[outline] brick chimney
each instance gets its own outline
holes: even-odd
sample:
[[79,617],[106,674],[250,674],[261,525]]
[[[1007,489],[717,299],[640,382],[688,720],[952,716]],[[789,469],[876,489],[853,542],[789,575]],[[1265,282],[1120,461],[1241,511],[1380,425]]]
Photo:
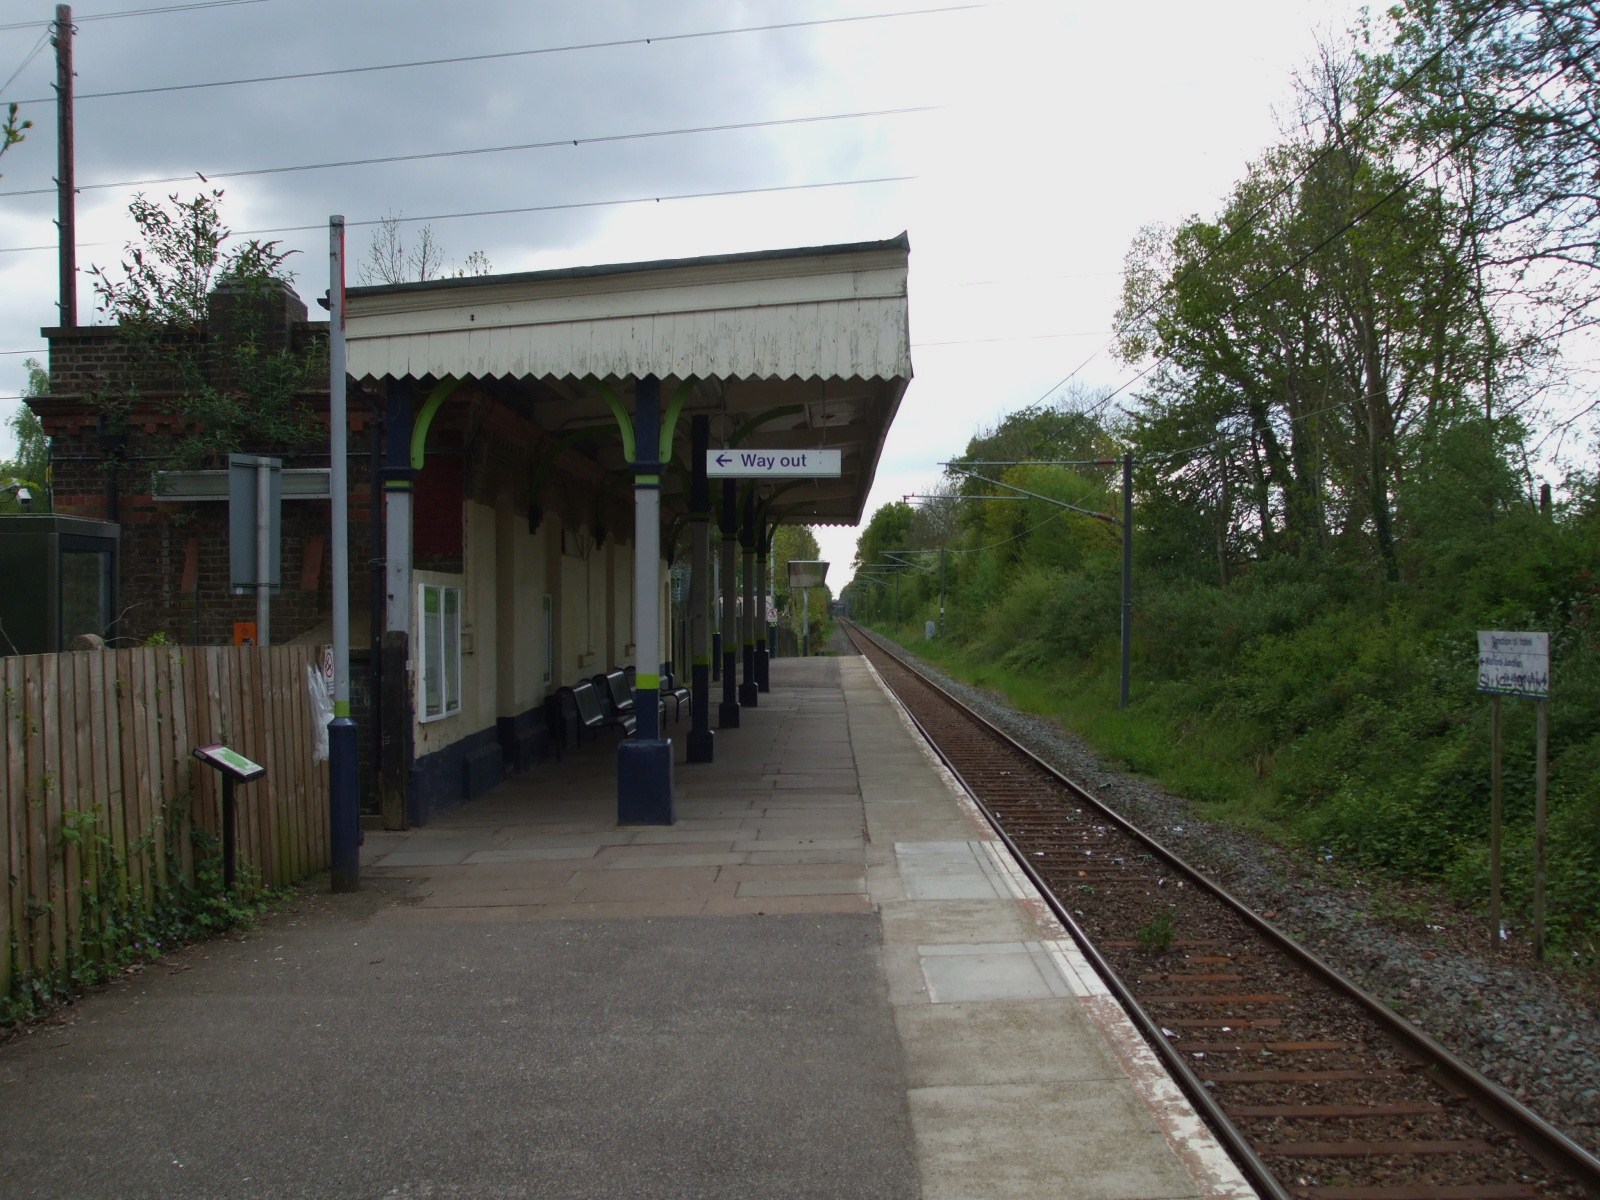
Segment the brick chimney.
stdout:
[[269,350],[287,349],[291,346],[294,328],[308,320],[308,308],[287,281],[271,280],[264,284],[228,280],[219,284],[208,297],[208,331],[213,340],[238,339],[254,336],[262,347]]

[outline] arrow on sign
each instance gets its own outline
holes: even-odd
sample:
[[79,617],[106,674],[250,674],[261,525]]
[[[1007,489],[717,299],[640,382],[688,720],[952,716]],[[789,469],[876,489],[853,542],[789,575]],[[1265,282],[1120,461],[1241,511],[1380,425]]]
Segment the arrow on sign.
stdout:
[[715,460],[718,466],[725,467],[733,461],[731,457],[725,454],[718,454]]

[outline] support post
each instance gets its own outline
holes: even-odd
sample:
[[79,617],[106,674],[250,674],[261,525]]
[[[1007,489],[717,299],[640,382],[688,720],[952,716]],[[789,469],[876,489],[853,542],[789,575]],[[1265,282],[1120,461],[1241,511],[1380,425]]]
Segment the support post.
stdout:
[[802,657],[809,657],[809,586],[802,588]]
[[221,809],[223,865],[223,880],[225,892],[230,895],[234,892],[237,872],[237,813],[234,777],[222,772],[221,779]]
[[[711,625],[711,662],[710,679],[714,682],[719,682],[721,678],[722,632],[721,574],[720,570],[722,541],[719,528],[718,546],[715,553],[710,556],[712,576],[711,603],[713,607]],[[708,513],[710,503],[708,494]]]
[[404,829],[410,825],[409,778],[411,764],[413,700],[409,675],[412,602],[411,571],[413,470],[410,463],[410,443],[413,421],[413,385],[409,377],[391,382],[386,389],[384,416],[384,465],[382,471],[385,558],[384,631],[381,653],[383,745],[380,773],[380,797],[385,829]]
[[350,693],[347,396],[344,285],[344,217],[337,215],[330,218],[329,350],[330,356],[330,467],[332,630],[334,669],[334,716],[329,725],[331,887],[334,892],[350,892],[359,889],[360,803],[358,729],[351,713]]
[[70,5],[58,4],[55,9],[54,36],[58,122],[58,160],[57,177],[58,207],[59,307],[60,325],[65,328],[77,327],[75,201],[74,97],[72,44],[73,34],[72,11]]
[[1503,831],[1503,780],[1502,703],[1500,694],[1491,695],[1491,796],[1490,885],[1489,910],[1491,933],[1491,951],[1498,952],[1501,944],[1502,845]]
[[757,521],[757,545],[758,551],[756,613],[755,677],[759,692],[770,692],[770,661],[767,612],[767,598],[769,593],[770,529],[766,515],[762,515]]
[[1536,701],[1536,768],[1534,870],[1534,922],[1533,945],[1536,961],[1543,961],[1545,948],[1546,884],[1546,851],[1549,699],[1541,698]]
[[636,728],[633,736],[618,744],[618,825],[670,825],[673,821],[673,769],[671,740],[660,737],[660,559],[661,415],[659,378],[648,374],[636,381],[633,426],[635,457],[633,464],[635,500],[634,611],[636,648],[635,710]]
[[410,464],[410,442],[413,419],[413,388],[409,378],[389,384],[385,416],[386,461],[383,474],[385,508],[386,582],[386,631],[409,634],[412,622],[411,570],[413,469]]
[[737,528],[737,485],[732,479],[725,479],[722,486],[721,537],[721,577],[722,616],[720,637],[722,698],[719,708],[719,728],[738,728],[740,724],[740,705],[737,698],[736,661],[738,650],[738,634],[735,561]]
[[754,491],[752,487],[746,494],[741,532],[741,544],[743,559],[743,601],[741,617],[741,631],[743,666],[743,678],[739,690],[740,706],[757,707],[759,698],[759,687],[755,675],[755,639],[756,618],[755,577],[756,531]]
[[946,547],[940,546],[940,592],[938,632],[942,640],[945,633],[946,586]]
[[1122,599],[1120,665],[1120,690],[1119,707],[1125,708],[1130,704],[1131,654],[1133,500],[1132,496],[1133,468],[1133,455],[1129,453],[1123,456],[1122,567]]
[[271,646],[270,629],[270,579],[273,554],[272,533],[272,461],[263,458],[257,460],[255,497],[256,507],[256,609],[257,645],[265,648]]
[[710,434],[710,415],[698,414],[691,417],[691,523],[692,558],[689,597],[689,622],[691,662],[691,720],[687,748],[688,762],[714,762],[714,735],[709,722],[709,698],[711,663],[709,628],[710,516],[710,491],[706,465]]

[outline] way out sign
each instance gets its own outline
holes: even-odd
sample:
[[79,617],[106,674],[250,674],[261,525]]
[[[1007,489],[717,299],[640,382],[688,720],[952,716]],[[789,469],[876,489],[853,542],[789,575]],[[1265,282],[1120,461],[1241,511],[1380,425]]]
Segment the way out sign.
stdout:
[[841,475],[841,451],[836,449],[714,449],[706,451],[706,468],[708,478],[756,478],[760,479],[837,477]]

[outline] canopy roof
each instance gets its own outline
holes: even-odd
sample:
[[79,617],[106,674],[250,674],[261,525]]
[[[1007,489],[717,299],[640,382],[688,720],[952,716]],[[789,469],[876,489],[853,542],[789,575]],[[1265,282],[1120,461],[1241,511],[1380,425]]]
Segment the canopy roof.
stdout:
[[[686,378],[696,381],[683,414],[712,413],[713,447],[735,438],[740,447],[841,450],[841,478],[784,482],[774,510],[788,523],[859,524],[884,438],[911,377],[907,304],[908,239],[904,234],[886,241],[358,288],[347,292],[348,373],[364,385],[408,378],[424,383],[451,378],[470,381],[554,435],[614,423],[599,380],[631,404],[633,381],[648,374],[662,379],[664,399]],[[602,461],[621,469],[620,439],[608,439]],[[687,465],[687,420],[679,422],[676,459]]]

